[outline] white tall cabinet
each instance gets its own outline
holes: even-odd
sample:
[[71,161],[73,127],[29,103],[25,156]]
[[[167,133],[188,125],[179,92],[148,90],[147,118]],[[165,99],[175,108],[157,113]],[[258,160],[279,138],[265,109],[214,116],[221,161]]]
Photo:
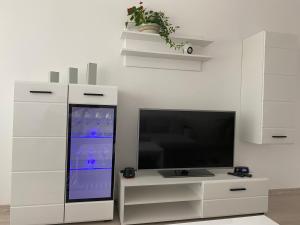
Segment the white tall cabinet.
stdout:
[[64,85],[44,83],[22,82],[16,82],[15,86],[14,101],[13,153],[12,168],[11,174],[12,178],[11,207],[11,224],[48,224],[63,223],[64,215],[65,173],[66,142],[67,102],[67,94],[68,86]]
[[50,83],[26,82],[15,82],[12,167],[11,212],[11,225],[59,224],[66,223],[105,220],[113,220],[114,197],[114,154],[117,102],[117,87],[92,85],[66,85]]
[[241,135],[243,140],[253,143],[260,144],[268,144],[293,143],[295,138],[295,117],[296,111],[295,106],[297,77],[299,70],[298,61],[299,63],[298,40],[296,35],[263,31],[248,38],[243,41],[242,73],[241,106]]

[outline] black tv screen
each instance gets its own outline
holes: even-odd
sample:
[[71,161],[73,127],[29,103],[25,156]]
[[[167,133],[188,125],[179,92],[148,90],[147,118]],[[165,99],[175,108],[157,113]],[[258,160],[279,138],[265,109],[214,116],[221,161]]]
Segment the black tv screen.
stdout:
[[192,111],[170,110],[155,110],[141,109],[139,115],[139,138],[138,169],[188,169],[193,168],[232,167],[234,159],[234,142],[235,120],[235,112],[215,111]]

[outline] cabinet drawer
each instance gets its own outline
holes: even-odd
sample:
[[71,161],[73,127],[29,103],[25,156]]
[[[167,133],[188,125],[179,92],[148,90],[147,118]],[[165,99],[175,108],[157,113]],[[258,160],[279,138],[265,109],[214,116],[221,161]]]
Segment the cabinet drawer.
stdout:
[[49,83],[27,82],[16,82],[15,84],[14,95],[14,99],[15,101],[38,102],[67,102],[67,94],[68,86],[66,85]]
[[265,75],[264,85],[264,100],[281,101],[295,101],[297,94],[297,77],[295,76],[272,75],[271,75]]
[[203,202],[203,217],[205,218],[209,217],[230,216],[236,215],[247,214],[263,213],[267,212],[268,208],[268,197],[253,197],[249,198],[240,198],[234,199],[212,200],[208,200]]
[[11,207],[10,212],[10,224],[13,225],[18,225],[22,224],[26,225],[33,224],[31,225],[52,224],[59,224],[63,223],[64,210],[64,206],[63,204],[59,204],[57,205],[41,205],[35,206],[15,207]]
[[28,206],[33,205],[56,204],[60,204],[64,203],[65,171],[56,171],[54,172],[16,172],[12,173],[12,183],[11,206]]
[[295,123],[295,113],[296,109],[294,103],[282,102],[270,102],[266,101],[268,102],[264,102],[263,111],[263,127],[266,128],[293,128]]
[[61,170],[65,170],[66,143],[66,138],[13,138],[12,171],[15,172],[30,171]]
[[263,134],[262,143],[265,144],[283,144],[294,143],[295,139],[295,130],[293,129],[282,129],[268,128],[264,128],[263,130]]
[[91,202],[75,203],[66,203],[65,206],[65,222],[69,223],[80,222],[94,221],[105,220],[112,220],[113,218],[113,210],[114,204],[112,200],[110,201]]
[[69,103],[72,104],[82,104],[101,105],[117,105],[117,87],[111,86],[88,85],[87,85],[69,85]]
[[257,180],[253,179],[249,179],[247,180],[216,181],[208,182],[204,182],[204,197],[202,197],[206,200],[215,199],[236,198],[247,197],[264,196],[268,196],[268,180],[266,179]]
[[13,135],[16,137],[66,137],[67,110],[67,105],[63,103],[56,103],[18,102],[14,102],[14,122]]
[[298,52],[294,50],[289,49],[277,48],[266,48],[265,63],[265,73],[272,74],[293,75],[297,75],[299,70],[298,64],[299,58]]

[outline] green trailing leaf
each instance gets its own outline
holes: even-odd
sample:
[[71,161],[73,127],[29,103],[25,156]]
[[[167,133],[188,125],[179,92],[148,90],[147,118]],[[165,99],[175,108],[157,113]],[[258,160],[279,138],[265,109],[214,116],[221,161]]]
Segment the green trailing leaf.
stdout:
[[[127,9],[127,10],[129,18],[130,21],[134,21],[135,25],[138,26],[149,23],[154,23],[160,26],[160,29],[159,34],[161,38],[165,40],[166,44],[171,48],[179,49],[185,44],[183,43],[175,43],[170,37],[170,35],[176,32],[176,30],[180,28],[179,26],[174,26],[170,23],[169,22],[169,17],[166,16],[164,12],[160,11],[147,10],[147,9],[143,7],[143,2],[140,2],[138,7],[136,6]],[[128,22],[125,22],[126,26],[128,25]]]

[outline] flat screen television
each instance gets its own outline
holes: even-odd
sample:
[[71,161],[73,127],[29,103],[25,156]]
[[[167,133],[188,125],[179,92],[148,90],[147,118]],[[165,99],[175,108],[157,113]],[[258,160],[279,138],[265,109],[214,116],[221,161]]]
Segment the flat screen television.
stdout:
[[231,111],[212,111],[180,110],[167,110],[145,109],[140,109],[139,116],[139,134],[138,169],[182,170],[187,170],[205,168],[221,168],[233,167],[234,159],[235,112]]

